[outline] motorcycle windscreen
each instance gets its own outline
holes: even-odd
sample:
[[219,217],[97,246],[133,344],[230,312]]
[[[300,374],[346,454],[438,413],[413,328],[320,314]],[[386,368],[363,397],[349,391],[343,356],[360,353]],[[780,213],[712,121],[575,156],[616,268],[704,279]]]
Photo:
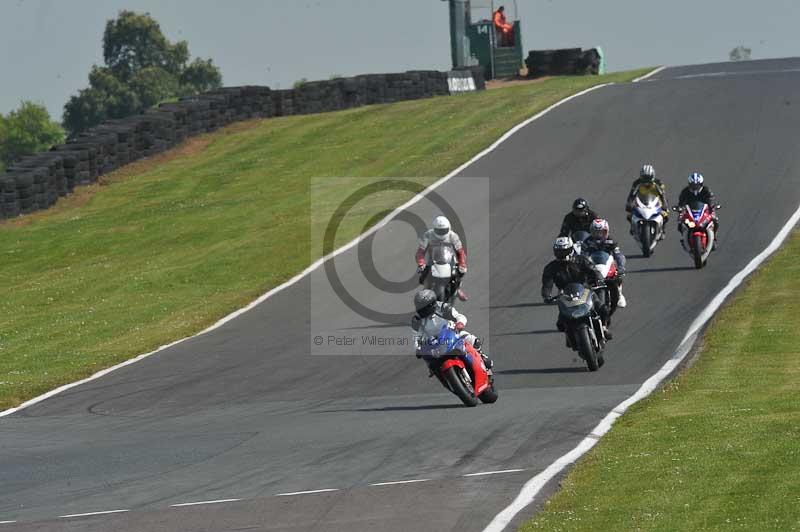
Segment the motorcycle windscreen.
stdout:
[[580,319],[588,315],[592,309],[591,291],[583,285],[579,283],[571,283],[566,286],[558,300],[559,312],[569,319]]
[[656,195],[649,191],[643,195],[641,192],[636,196],[635,214],[642,219],[650,219],[660,214],[662,208],[660,198]]
[[598,250],[591,253],[589,256],[593,263],[595,264],[596,268],[604,278],[608,276],[609,271],[614,263],[613,258],[608,252],[602,250]]
[[704,202],[697,200],[693,200],[688,203],[688,206],[692,213],[692,215],[695,221],[699,220],[702,216],[703,212],[706,208],[706,204]]

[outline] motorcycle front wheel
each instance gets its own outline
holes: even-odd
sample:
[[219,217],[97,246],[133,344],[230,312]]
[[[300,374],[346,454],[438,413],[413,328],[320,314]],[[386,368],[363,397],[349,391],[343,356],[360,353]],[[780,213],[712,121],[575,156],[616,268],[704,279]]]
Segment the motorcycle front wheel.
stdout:
[[696,269],[699,269],[703,267],[702,250],[702,243],[700,235],[696,235],[691,238],[693,238],[693,247],[692,247],[694,263]]
[[650,257],[651,253],[651,229],[647,223],[641,225],[640,239],[641,245],[642,253],[645,258]]
[[599,365],[597,355],[592,344],[589,332],[588,325],[583,324],[577,329],[576,333],[578,344],[578,351],[587,364],[588,369],[591,371],[596,371],[599,369]]
[[444,373],[444,378],[455,395],[459,397],[466,407],[475,407],[478,403],[478,399],[474,394],[472,390],[472,384],[465,381],[462,375],[463,369],[456,367],[449,367]]

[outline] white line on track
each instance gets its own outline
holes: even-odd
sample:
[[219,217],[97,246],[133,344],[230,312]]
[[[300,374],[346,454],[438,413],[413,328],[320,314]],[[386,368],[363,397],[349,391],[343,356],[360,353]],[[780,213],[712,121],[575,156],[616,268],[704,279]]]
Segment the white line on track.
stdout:
[[413,479],[411,480],[407,480],[393,481],[374,483],[370,484],[370,486],[385,486],[403,484],[417,483],[430,481],[432,479]]
[[302,491],[292,492],[280,493],[273,495],[277,497],[284,496],[292,496],[299,495],[314,494],[328,492],[332,492],[339,491],[339,489],[319,489],[315,490]]
[[348,250],[386,225],[400,213],[419,201],[429,193],[468,167],[494,150],[518,131],[563,104],[588,93],[613,84],[605,83],[596,85],[567,97],[557,102],[513,127],[487,148],[445,176],[433,183],[424,190],[390,213],[378,223],[345,245],[317,260],[301,272],[282,284],[270,290],[246,306],[224,317],[209,327],[198,333],[161,346],[154,350],[100,371],[85,379],[65,385],[29,400],[16,407],[0,412],[0,417],[7,416],[75,387],[97,379],[121,368],[135,363],[187,340],[205,334],[218,328],[258,305],[275,294],[293,285],[314,271],[327,261]]
[[174,504],[170,505],[170,507],[182,507],[202,505],[208,505],[235,502],[241,501],[241,498],[231,498],[233,499],[228,499],[212,500],[193,502]]
[[633,395],[618,405],[602,419],[598,425],[574,448],[551,464],[543,471],[531,478],[523,487],[513,502],[494,517],[483,532],[501,532],[518,513],[534,501],[541,489],[554,477],[592,448],[602,436],[608,432],[615,421],[633,404],[648,396],[668,377],[690,352],[702,329],[721,306],[729,295],[761,264],[773,253],[777,250],[800,220],[800,206],[793,214],[766,248],[749,262],[741,271],[734,275],[724,288],[718,293],[691,324],[679,347],[673,355],[656,373],[646,380]]
[[116,510],[102,511],[83,513],[73,514],[64,515],[58,517],[62,518],[72,518],[92,516],[113,514],[129,512],[131,510],[125,509],[120,510]]
[[634,83],[642,81],[647,79],[659,73],[664,70],[667,66],[661,66],[656,68],[648,73],[633,80],[631,81]]
[[501,470],[481,472],[467,474],[461,475],[464,477],[475,477],[491,475],[503,474],[519,472],[525,471],[525,469],[510,469],[506,470]]
[[0,521],[0,525],[5,524],[12,524],[17,522],[18,521],[10,520],[8,521]]

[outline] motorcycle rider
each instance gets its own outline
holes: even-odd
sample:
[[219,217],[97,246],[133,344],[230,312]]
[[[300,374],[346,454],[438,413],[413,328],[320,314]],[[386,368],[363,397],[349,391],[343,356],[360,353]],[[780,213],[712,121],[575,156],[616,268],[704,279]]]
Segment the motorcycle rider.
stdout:
[[576,231],[584,231],[588,233],[590,224],[592,220],[598,217],[597,213],[590,209],[587,200],[579,197],[574,200],[571,211],[565,215],[558,237],[572,236]]
[[[586,257],[576,253],[573,241],[569,236],[557,237],[553,245],[553,251],[555,259],[546,265],[543,272],[541,294],[545,303],[554,303],[558,296],[552,296],[552,289],[554,285],[561,291],[570,283],[579,283],[593,285],[602,283],[603,279],[593,263]],[[606,338],[610,340],[612,336],[606,325],[609,321],[608,307],[602,304],[596,293],[592,292],[593,303],[598,312],[604,325]],[[556,327],[563,332],[564,326],[559,316]]]
[[420,276],[420,283],[428,288],[430,284],[425,284],[430,270],[427,258],[431,256],[432,247],[441,246],[448,246],[452,247],[457,260],[458,275],[455,281],[456,294],[459,300],[467,301],[468,297],[461,287],[462,277],[467,273],[466,252],[459,235],[451,229],[450,221],[445,216],[439,215],[433,221],[433,227],[425,232],[420,238],[415,258]]
[[415,313],[411,320],[411,327],[415,332],[416,357],[420,358],[419,348],[429,337],[437,337],[443,325],[451,324],[458,333],[459,337],[472,346],[478,351],[483,359],[485,367],[490,370],[493,366],[493,362],[487,355],[482,352],[482,345],[480,339],[465,330],[467,317],[456,310],[452,305],[438,301],[435,292],[429,289],[423,289],[415,294],[414,299]]
[[[662,215],[664,227],[667,223],[669,218],[669,205],[666,196],[666,186],[661,180],[656,178],[654,167],[650,164],[644,164],[640,170],[640,176],[632,184],[626,203],[627,221],[631,221],[633,207],[636,195],[640,187],[644,187],[651,190],[654,194],[658,196],[662,205]],[[663,239],[666,233],[663,230],[659,240]]]
[[626,258],[619,247],[616,241],[609,236],[609,225],[607,220],[598,218],[593,221],[590,227],[590,236],[584,243],[582,247],[582,253],[589,255],[595,251],[604,251],[612,255],[616,263],[619,278],[614,282],[607,282],[611,298],[617,302],[616,306],[624,309],[627,305],[626,299],[622,292],[622,278],[625,274]]
[[[717,200],[714,194],[704,183],[704,176],[698,172],[694,172],[688,175],[688,184],[680,193],[677,207],[682,208],[693,201],[701,201],[709,206],[714,224],[714,233],[715,237],[713,250],[718,246],[717,237],[719,230],[719,220],[716,211]],[[678,231],[682,234],[684,229],[683,224],[678,224]]]

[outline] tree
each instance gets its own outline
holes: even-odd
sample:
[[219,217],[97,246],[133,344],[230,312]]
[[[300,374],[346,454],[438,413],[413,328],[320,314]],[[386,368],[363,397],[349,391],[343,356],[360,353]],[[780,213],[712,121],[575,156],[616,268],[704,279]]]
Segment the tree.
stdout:
[[199,58],[195,58],[195,60],[184,69],[180,77],[180,84],[184,91],[188,91],[189,94],[203,92],[221,87],[222,83],[222,78],[218,68],[214,66],[211,59],[203,60]]
[[731,50],[729,54],[730,61],[750,60],[751,56],[751,49],[747,48],[742,45],[740,45]]
[[7,166],[25,155],[29,155],[49,149],[53,145],[63,141],[64,137],[64,132],[57,122],[52,121],[45,107],[28,101],[23,101],[18,109],[4,117],[0,114],[0,161]]
[[180,74],[189,57],[188,44],[184,41],[173,44],[168,41],[161,31],[160,26],[148,13],[140,14],[130,11],[121,11],[116,19],[107,21],[103,39],[103,49],[104,61],[117,78],[125,82],[137,72],[148,67],[159,67],[176,76]]
[[140,14],[130,11],[121,11],[116,19],[109,20],[106,25],[103,38],[103,54],[105,66],[94,65],[89,75],[89,87],[72,96],[64,106],[63,126],[73,135],[111,118],[122,118],[181,95],[189,95],[220,87],[223,81],[219,70],[211,61],[198,58],[188,65],[190,56],[187,41],[172,43],[164,36],[158,23],[148,13]]

